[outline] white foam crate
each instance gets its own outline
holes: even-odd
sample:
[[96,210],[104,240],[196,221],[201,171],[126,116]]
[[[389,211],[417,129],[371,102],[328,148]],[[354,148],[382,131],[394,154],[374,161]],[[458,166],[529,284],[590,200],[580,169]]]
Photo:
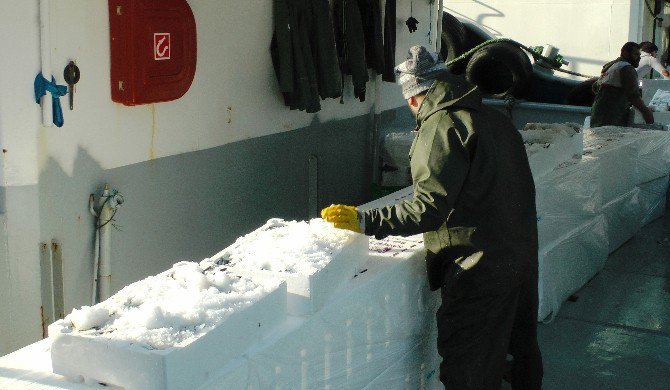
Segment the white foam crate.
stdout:
[[301,316],[311,315],[320,310],[331,297],[334,291],[356,275],[367,259],[369,238],[364,235],[357,233],[332,259],[324,268],[310,275],[262,270],[254,271],[236,266],[231,266],[229,270],[243,274],[249,275],[253,278],[278,278],[286,282],[287,290],[287,310],[290,315]]
[[70,378],[119,386],[129,390],[163,390],[197,388],[230,361],[241,356],[252,346],[256,344],[269,334],[286,319],[286,284],[282,282],[277,288],[248,307],[232,314],[216,327],[184,347],[161,350],[151,349],[121,341],[112,344],[94,337],[64,332],[63,319],[49,326],[49,336],[52,340],[51,351],[53,372]]

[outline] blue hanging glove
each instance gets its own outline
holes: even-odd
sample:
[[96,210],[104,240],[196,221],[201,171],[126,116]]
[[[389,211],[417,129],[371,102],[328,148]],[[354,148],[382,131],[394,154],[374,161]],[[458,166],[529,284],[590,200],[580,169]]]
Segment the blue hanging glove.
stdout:
[[36,101],[39,105],[41,97],[45,95],[47,91],[51,93],[52,97],[53,119],[53,123],[58,127],[62,127],[64,123],[62,110],[59,98],[67,93],[67,87],[65,86],[57,85],[53,76],[51,82],[45,79],[40,72],[37,75],[34,82],[34,89]]

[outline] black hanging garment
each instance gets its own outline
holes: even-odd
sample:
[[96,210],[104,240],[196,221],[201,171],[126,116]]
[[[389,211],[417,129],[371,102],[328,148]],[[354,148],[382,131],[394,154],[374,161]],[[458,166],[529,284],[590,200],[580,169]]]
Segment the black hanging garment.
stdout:
[[312,6],[313,20],[311,37],[312,41],[313,59],[314,57],[317,74],[319,95],[323,99],[340,97],[342,93],[342,76],[339,68],[335,43],[333,20],[331,8],[328,0],[312,0]]
[[382,81],[395,82],[395,74],[394,70],[395,64],[396,36],[396,0],[386,0],[385,7],[384,30],[384,66],[382,74]]
[[285,104],[292,109],[306,110],[309,114],[321,110],[320,98],[341,96],[341,75],[337,67],[337,58],[334,43],[335,39],[330,16],[330,9],[327,0],[273,0],[274,32],[271,47],[271,54],[280,89],[284,97]]
[[384,50],[382,32],[382,25],[380,0],[358,0],[363,26],[365,43],[365,50],[367,67],[373,70],[378,74],[382,74],[384,67]]
[[347,74],[351,75],[354,88],[354,96],[360,100],[361,102],[365,100],[366,88],[366,84],[369,79],[367,68],[365,52],[365,44],[362,20],[358,3],[358,0],[335,0],[333,4],[333,9],[335,25],[335,38],[341,71],[343,75]]

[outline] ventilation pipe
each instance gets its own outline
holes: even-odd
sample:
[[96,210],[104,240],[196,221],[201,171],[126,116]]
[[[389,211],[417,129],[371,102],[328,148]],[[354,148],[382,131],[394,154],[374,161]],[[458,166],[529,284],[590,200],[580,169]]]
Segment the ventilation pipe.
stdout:
[[124,200],[123,196],[115,189],[110,189],[108,184],[105,184],[102,194],[98,200],[98,208],[96,212],[94,205],[94,197],[92,193],[89,198],[89,207],[92,214],[97,217],[94,250],[93,278],[92,299],[93,304],[103,301],[110,297],[111,293],[112,261],[111,263],[111,236],[112,222],[118,208],[122,204]]

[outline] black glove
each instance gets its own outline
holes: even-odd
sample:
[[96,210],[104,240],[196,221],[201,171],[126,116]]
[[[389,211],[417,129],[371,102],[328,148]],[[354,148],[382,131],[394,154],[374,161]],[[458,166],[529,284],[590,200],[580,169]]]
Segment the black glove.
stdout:
[[415,19],[415,18],[411,16],[405,23],[406,24],[408,28],[410,33],[412,33],[416,31],[417,29],[417,24],[419,24],[419,21]]

